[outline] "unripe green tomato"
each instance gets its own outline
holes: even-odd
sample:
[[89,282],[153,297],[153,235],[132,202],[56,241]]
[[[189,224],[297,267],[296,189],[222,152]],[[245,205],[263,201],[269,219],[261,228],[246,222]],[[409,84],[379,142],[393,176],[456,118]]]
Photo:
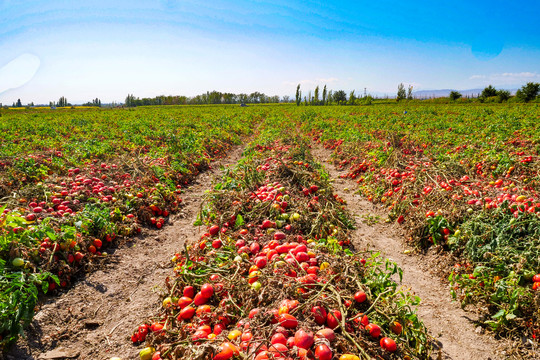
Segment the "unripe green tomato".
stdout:
[[257,281],[252,284],[251,283],[251,288],[256,291],[259,291],[261,289],[262,285],[259,281]]
[[25,263],[25,261],[21,258],[16,258],[12,260],[12,265],[15,267],[22,267]]
[[155,351],[156,350],[152,347],[147,347],[143,349],[142,349],[139,354],[141,360],[151,360],[152,358],[152,356]]

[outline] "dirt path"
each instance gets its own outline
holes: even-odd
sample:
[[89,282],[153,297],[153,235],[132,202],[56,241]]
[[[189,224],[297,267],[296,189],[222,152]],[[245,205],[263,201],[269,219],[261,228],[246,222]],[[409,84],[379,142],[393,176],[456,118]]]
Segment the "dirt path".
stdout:
[[368,225],[369,221],[361,221],[365,219],[375,219],[378,213],[375,206],[350,190],[356,188],[356,182],[338,178],[343,172],[338,171],[332,164],[326,161],[330,157],[331,152],[321,147],[313,147],[312,154],[320,163],[324,164],[332,179],[335,191],[347,202],[349,210],[357,217],[357,229],[353,234],[353,243],[360,248],[380,251],[382,255],[397,263],[403,270],[403,283],[422,299],[418,309],[418,314],[434,338],[438,341],[442,351],[438,358],[442,359],[463,360],[467,359],[484,360],[504,359],[504,355],[496,353],[498,343],[488,335],[481,335],[472,321],[473,314],[463,311],[457,303],[451,301],[448,286],[441,281],[438,275],[432,273],[430,268],[432,264],[430,259],[422,259],[420,255],[408,255],[404,253],[407,248],[391,226],[386,226],[379,223]]
[[67,359],[71,358],[101,360],[116,356],[126,359],[137,359],[140,348],[132,345],[129,336],[141,321],[154,315],[160,305],[159,290],[155,286],[160,286],[172,271],[170,259],[173,254],[181,249],[183,244],[187,239],[200,236],[198,230],[193,225],[205,191],[211,187],[213,179],[221,174],[220,166],[229,166],[236,163],[242,155],[243,146],[235,148],[228,157],[213,165],[213,169],[199,175],[196,181],[183,195],[184,206],[180,214],[176,214],[162,231],[144,230],[142,236],[116,250],[108,264],[102,270],[89,274],[69,291],[46,302],[36,315],[28,331],[28,338],[19,341],[18,345],[4,358],[11,360],[42,359]]

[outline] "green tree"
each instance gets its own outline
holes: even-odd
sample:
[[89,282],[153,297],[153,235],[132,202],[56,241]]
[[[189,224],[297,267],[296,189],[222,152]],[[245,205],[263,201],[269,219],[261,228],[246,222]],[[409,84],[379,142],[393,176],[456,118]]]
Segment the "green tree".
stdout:
[[125,100],[125,105],[128,107],[132,107],[136,106],[135,102],[135,98],[133,94],[128,94]]
[[296,94],[296,104],[298,107],[301,103],[301,97],[300,84],[297,85]]
[[407,96],[407,100],[413,100],[413,96],[412,94],[413,90],[413,86],[411,85],[409,85],[408,88]]
[[497,91],[497,95],[499,98],[499,102],[507,101],[510,97],[511,96],[509,91],[507,90],[501,89]]
[[58,100],[57,105],[59,107],[64,107],[68,106],[68,104],[67,99],[63,96]]
[[352,90],[350,93],[349,97],[348,104],[353,105],[354,105],[356,101],[355,90]]
[[22,104],[20,99],[18,99],[16,105],[16,107],[22,107]]
[[326,105],[327,97],[327,88],[325,84],[323,89],[322,96],[322,105]]
[[403,83],[400,83],[398,86],[398,88],[396,100],[398,101],[406,99],[406,91]]
[[319,105],[319,87],[318,85],[315,89],[314,93],[313,102],[314,105]]
[[454,101],[462,97],[462,94],[460,92],[456,91],[455,92],[454,90],[450,92],[449,96],[450,100]]
[[528,102],[535,99],[539,94],[540,92],[540,83],[539,83],[530,82],[520,88],[516,93],[516,97],[521,101]]
[[337,90],[333,95],[333,101],[340,105],[341,105],[347,102],[346,92],[342,90]]
[[491,85],[490,85],[485,88],[484,89],[481,94],[480,97],[484,99],[495,96],[497,96],[497,90]]

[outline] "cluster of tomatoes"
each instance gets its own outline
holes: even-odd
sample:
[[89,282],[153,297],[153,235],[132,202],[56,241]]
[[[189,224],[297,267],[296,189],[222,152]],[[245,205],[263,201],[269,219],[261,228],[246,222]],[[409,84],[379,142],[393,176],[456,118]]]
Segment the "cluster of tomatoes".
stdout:
[[[345,287],[338,283],[340,255],[330,255],[325,245],[306,235],[297,223],[301,213],[316,217],[320,214],[307,210],[309,202],[301,199],[307,197],[323,202],[332,201],[341,206],[338,197],[319,195],[319,185],[313,184],[288,190],[274,176],[272,171],[279,162],[265,161],[261,168],[267,166],[267,181],[253,192],[246,191],[246,196],[234,196],[235,199],[245,199],[247,204],[234,200],[236,210],[246,209],[248,204],[264,203],[277,204],[275,212],[266,207],[260,207],[268,216],[238,227],[236,221],[240,213],[220,218],[227,221],[209,226],[197,243],[189,247],[187,253],[178,253],[173,257],[180,287],[164,299],[160,320],[140,326],[131,337],[134,344],[146,341],[148,346],[141,353],[142,359],[159,359],[165,353],[181,357],[191,347],[183,345],[171,349],[170,344],[184,342],[197,345],[212,343],[212,359],[227,360],[237,356],[255,360],[299,358],[303,359],[330,360],[337,354],[341,360],[359,360],[358,356],[353,354],[354,347],[343,334],[348,333],[375,344],[388,354],[398,352],[398,345],[393,337],[399,338],[403,327],[398,321],[387,327],[372,323],[365,312],[372,304],[365,289]],[[331,299],[334,294],[325,285],[336,289],[344,307]],[[162,330],[178,331],[178,337],[165,340],[167,332]],[[291,165],[306,169],[306,163],[295,162]],[[366,260],[358,259],[359,267],[365,266]],[[343,342],[349,344],[349,352],[343,350]],[[321,287],[320,295],[314,296]]]

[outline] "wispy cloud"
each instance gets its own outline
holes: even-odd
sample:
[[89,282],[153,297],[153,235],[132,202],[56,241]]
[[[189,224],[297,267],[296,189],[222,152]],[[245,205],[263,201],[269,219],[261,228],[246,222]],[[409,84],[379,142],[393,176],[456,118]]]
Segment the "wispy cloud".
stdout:
[[481,75],[477,74],[469,77],[470,80],[477,80],[481,79],[491,81],[498,81],[507,83],[511,82],[528,81],[532,81],[540,79],[540,74],[535,72],[519,72],[515,73],[509,72],[503,73],[497,73],[486,75]]
[[339,79],[334,77],[329,77],[331,78],[317,78],[313,80],[302,80],[295,82],[288,82],[290,81],[283,82],[284,85],[293,86],[295,86],[299,84],[302,86],[306,86],[319,85],[323,86],[326,84],[334,83],[339,81]]

